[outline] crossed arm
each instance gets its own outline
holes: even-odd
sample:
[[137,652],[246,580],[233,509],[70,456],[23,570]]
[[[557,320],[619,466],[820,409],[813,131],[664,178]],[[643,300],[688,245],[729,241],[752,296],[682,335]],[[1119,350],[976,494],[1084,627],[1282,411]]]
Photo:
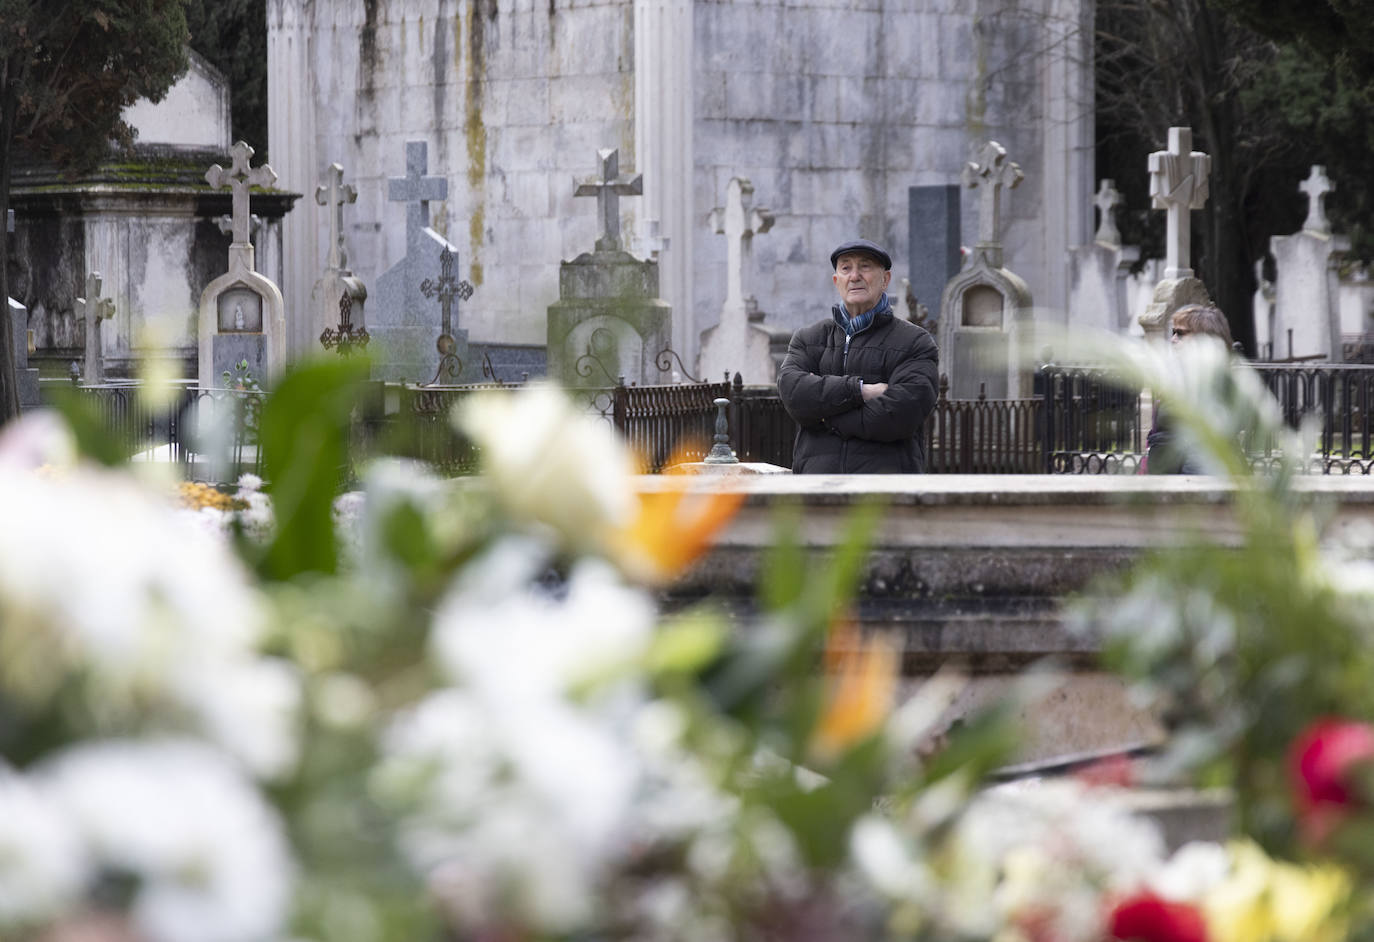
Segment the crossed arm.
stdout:
[[795,335],[779,375],[779,387],[784,405],[797,422],[806,427],[824,427],[841,437],[880,441],[896,441],[911,437],[920,431],[935,405],[938,376],[937,349],[932,339],[923,336],[913,350],[894,366],[885,383],[860,383],[859,376],[820,375],[817,359]]

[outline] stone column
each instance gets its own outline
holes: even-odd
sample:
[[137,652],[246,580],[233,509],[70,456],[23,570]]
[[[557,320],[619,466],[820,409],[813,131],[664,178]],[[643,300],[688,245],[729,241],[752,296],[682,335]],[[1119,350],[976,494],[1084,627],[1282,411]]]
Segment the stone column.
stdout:
[[693,147],[694,55],[694,0],[634,0],[635,73],[635,165],[645,179],[639,238],[648,245],[652,225],[657,222],[658,255],[662,299],[677,313],[670,343],[684,364],[697,361],[699,326],[695,315],[693,281],[696,210],[693,198],[695,159]]
[[[324,164],[318,157],[313,91],[315,79],[311,57],[314,33],[312,15],[315,5],[292,0],[267,0],[268,40],[268,149],[272,165],[280,170],[279,188],[298,193],[311,193]],[[321,209],[311,200],[301,200],[282,221],[280,240],[281,291],[288,316],[286,353],[290,360],[318,349],[318,330],[313,330],[314,320],[307,316],[313,284],[308,273],[314,271],[321,255],[319,240]],[[271,272],[274,267],[264,251],[260,271]]]

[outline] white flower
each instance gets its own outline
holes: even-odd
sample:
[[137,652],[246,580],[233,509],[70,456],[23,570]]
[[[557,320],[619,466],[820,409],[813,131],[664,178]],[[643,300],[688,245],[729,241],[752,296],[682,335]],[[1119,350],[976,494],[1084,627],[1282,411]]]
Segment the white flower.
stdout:
[[554,701],[538,701],[498,710],[477,695],[449,689],[431,696],[393,725],[383,745],[387,760],[377,774],[383,789],[398,797],[418,790],[413,811],[404,818],[402,844],[412,863],[432,881],[457,918],[478,926],[513,906],[521,919],[555,933],[582,925],[594,913],[593,894],[605,868],[621,847],[638,771],[635,760],[613,731]]
[[655,608],[645,592],[625,586],[609,566],[596,560],[579,563],[569,577],[564,599],[527,584],[532,568],[540,562],[534,545],[517,542],[504,542],[465,574],[436,614],[433,643],[437,659],[453,680],[473,687],[494,704],[512,704],[568,695],[582,685],[599,681],[630,664],[645,650],[651,638]]
[[130,913],[139,936],[153,942],[267,942],[281,938],[291,896],[293,868],[280,822],[272,808],[232,764],[211,749],[192,741],[167,740],[158,742],[113,741],[75,747],[46,762],[34,777],[63,811],[99,866],[133,874],[139,882]]
[[870,813],[854,823],[850,838],[851,855],[860,870],[881,893],[894,900],[923,900],[931,891],[931,878],[926,868],[907,847],[903,837],[890,820]]
[[484,474],[498,502],[516,519],[547,524],[573,547],[598,547],[610,528],[626,525],[635,511],[635,498],[628,479],[636,472],[634,457],[609,424],[588,415],[555,386],[534,384],[517,391],[476,395],[461,405],[457,423],[479,448]]
[[1231,857],[1226,847],[1215,842],[1191,841],[1180,847],[1163,867],[1149,878],[1150,887],[1163,898],[1186,902],[1200,900],[1226,880],[1232,869]]
[[88,860],[71,826],[63,817],[59,808],[25,778],[7,767],[0,765],[0,936],[9,937],[9,930],[41,924],[79,896],[88,872]]
[[245,568],[222,539],[127,475],[80,467],[54,479],[0,468],[0,621],[8,629],[0,639],[0,679],[24,702],[39,706],[71,676],[88,675],[87,707],[100,715],[107,728],[132,729],[143,723],[192,720],[260,773],[279,773],[288,759],[275,719],[295,701],[279,669],[260,667],[255,648],[265,624],[266,609]]
[[[976,796],[955,828],[955,850],[961,866],[974,880],[952,880],[956,896],[946,914],[951,923],[978,934],[989,932],[989,917],[998,925],[1014,924],[1018,915],[1051,913],[1055,939],[1089,941],[1101,938],[1104,893],[1128,893],[1140,888],[1163,861],[1163,841],[1156,827],[1110,800],[1094,796],[1076,782],[1061,780],[1030,780],[991,788]],[[994,886],[981,886],[991,878]]]
[[15,470],[31,470],[45,465],[62,468],[75,465],[78,455],[75,437],[67,425],[51,409],[24,413],[19,419],[9,422],[0,432],[0,468]]
[[301,678],[295,666],[281,658],[232,658],[215,664],[202,663],[174,673],[171,680],[181,699],[193,709],[207,736],[237,757],[257,776],[270,780],[280,779],[292,770],[300,753]]

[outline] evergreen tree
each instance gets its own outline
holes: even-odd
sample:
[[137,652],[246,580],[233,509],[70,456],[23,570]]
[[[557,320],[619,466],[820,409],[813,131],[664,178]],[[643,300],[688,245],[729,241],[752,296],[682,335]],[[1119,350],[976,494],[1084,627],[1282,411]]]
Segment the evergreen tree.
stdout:
[[[12,167],[19,150],[50,165],[74,171],[90,168],[108,153],[111,144],[130,144],[133,134],[121,116],[125,107],[142,97],[158,101],[187,67],[185,0],[0,0],[0,221],[9,209]],[[19,413],[13,325],[6,305],[0,308],[0,424]],[[0,224],[0,299],[8,296],[8,235]]]

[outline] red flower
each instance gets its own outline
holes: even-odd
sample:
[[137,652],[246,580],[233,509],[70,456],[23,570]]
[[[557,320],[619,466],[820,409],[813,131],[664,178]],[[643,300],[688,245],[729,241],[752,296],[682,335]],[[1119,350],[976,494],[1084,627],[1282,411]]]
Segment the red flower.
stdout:
[[1354,766],[1374,759],[1374,725],[1335,718],[1326,718],[1314,722],[1293,741],[1289,754],[1290,776],[1301,829],[1306,838],[1315,844],[1323,841],[1351,808],[1365,804],[1362,796],[1352,793],[1352,772]]
[[1192,905],[1164,900],[1147,891],[1126,899],[1117,904],[1110,915],[1109,926],[1111,938],[1125,942],[1207,942],[1206,924],[1199,910]]

